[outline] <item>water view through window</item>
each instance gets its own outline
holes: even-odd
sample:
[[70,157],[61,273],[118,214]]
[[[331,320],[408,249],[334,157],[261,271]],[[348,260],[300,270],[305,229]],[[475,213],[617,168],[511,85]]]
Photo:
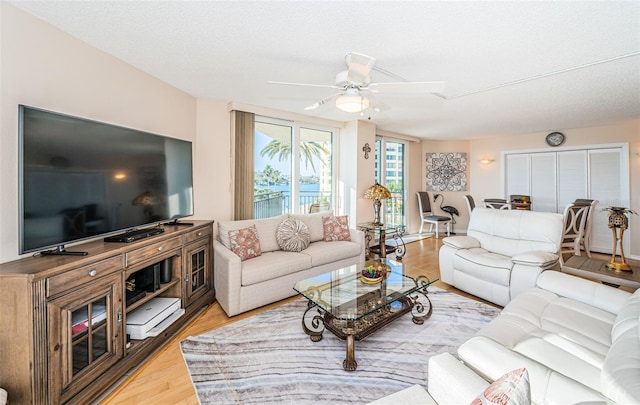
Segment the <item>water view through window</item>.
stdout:
[[255,127],[254,174],[254,218],[265,218],[290,213],[304,213],[324,211],[332,208],[333,195],[332,166],[332,151],[333,131],[299,126],[294,123],[256,117]]

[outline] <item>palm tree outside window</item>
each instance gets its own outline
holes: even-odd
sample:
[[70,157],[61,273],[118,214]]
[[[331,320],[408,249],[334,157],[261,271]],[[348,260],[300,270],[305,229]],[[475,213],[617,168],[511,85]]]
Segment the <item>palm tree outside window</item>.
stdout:
[[290,213],[304,213],[331,209],[333,202],[333,161],[332,157],[334,130],[304,124],[257,116],[255,120],[254,163],[254,218],[265,218]]

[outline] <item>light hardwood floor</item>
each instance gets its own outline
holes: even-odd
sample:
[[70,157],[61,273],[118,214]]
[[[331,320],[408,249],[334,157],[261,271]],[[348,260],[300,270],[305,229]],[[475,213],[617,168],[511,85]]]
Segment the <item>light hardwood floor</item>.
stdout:
[[[180,333],[176,336],[162,349],[156,353],[141,367],[126,378],[99,403],[103,405],[184,404],[199,404],[179,348],[179,342],[190,336],[195,336],[299,298],[293,297],[231,318],[224,313],[219,304],[215,303],[208,307],[202,312]],[[441,245],[441,239],[429,238],[407,244],[407,252],[403,262],[411,268],[411,275],[426,274],[439,274],[438,259],[438,251]],[[435,286],[472,298],[483,301],[441,282],[437,282]],[[606,260],[608,256],[596,255]]]

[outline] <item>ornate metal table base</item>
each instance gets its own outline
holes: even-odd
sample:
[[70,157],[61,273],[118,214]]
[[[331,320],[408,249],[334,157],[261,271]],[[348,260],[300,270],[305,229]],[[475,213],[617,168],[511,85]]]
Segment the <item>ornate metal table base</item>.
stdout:
[[[406,253],[406,246],[402,236],[404,236],[406,229],[403,225],[395,226],[391,226],[394,230],[392,236],[396,246],[394,247],[386,245],[386,231],[383,229],[384,225],[377,228],[373,225],[369,226],[360,225],[359,228],[364,231],[366,251],[366,256],[370,257],[372,253],[378,254],[382,260],[386,258],[387,254],[395,252],[396,260],[401,261]],[[375,232],[376,228],[380,235],[380,243],[374,246],[370,246],[371,241],[374,240]]]
[[[355,359],[355,341],[359,341],[392,322],[407,313],[411,311],[413,323],[420,325],[424,324],[425,320],[429,319],[432,313],[432,303],[427,295],[426,284],[424,289],[419,289],[412,294],[393,301],[358,319],[338,319],[309,300],[307,309],[302,318],[302,328],[314,343],[322,340],[324,330],[327,329],[340,339],[346,341],[346,357],[342,364],[345,371],[356,371],[357,363]],[[366,312],[369,303],[366,301],[358,306],[359,311]],[[421,276],[415,280],[418,285],[427,277]],[[399,303],[401,307],[395,308],[392,304]]]

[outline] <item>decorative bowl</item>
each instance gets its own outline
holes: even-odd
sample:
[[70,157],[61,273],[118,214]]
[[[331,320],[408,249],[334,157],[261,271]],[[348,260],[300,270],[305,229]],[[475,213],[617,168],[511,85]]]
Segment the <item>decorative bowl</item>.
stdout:
[[369,284],[374,284],[379,283],[383,279],[384,275],[383,271],[379,268],[377,269],[373,266],[367,266],[362,270],[361,274],[361,278],[362,282]]

